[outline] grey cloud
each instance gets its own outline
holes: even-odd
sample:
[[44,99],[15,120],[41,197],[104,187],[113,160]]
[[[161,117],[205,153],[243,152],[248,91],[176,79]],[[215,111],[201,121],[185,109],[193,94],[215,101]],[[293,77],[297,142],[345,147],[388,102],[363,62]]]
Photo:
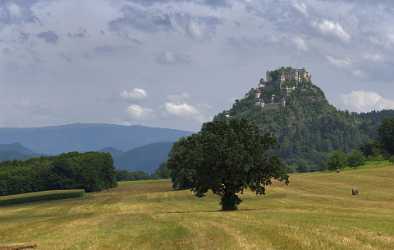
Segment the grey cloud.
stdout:
[[230,1],[228,0],[202,0],[204,1],[199,1],[203,4],[215,7],[230,7],[231,5]]
[[58,42],[59,38],[59,36],[53,31],[45,31],[47,32],[42,32],[38,34],[37,35],[38,38],[42,39],[46,42],[52,44],[56,44]]
[[39,1],[37,0],[2,0],[0,3],[0,23],[5,24],[14,24],[34,22],[39,22],[38,18],[34,14],[31,8]]
[[160,64],[167,65],[186,64],[190,63],[191,61],[191,60],[190,56],[182,53],[178,53],[170,51],[166,51],[156,56],[156,62]]
[[161,31],[164,32],[179,32],[191,38],[198,39],[203,39],[211,37],[215,32],[217,27],[221,22],[218,18],[211,16],[193,16],[187,13],[181,12],[170,13],[159,9],[143,9],[130,6],[123,6],[121,10],[122,16],[110,22],[109,25],[110,30],[115,32],[130,31],[130,29],[134,29],[145,32],[152,33]]
[[94,48],[94,55],[103,56],[108,56],[116,54],[120,54],[125,53],[133,47],[129,46],[117,46],[107,45],[103,45]]
[[[136,3],[140,4],[144,6],[151,6],[155,4],[177,3],[186,2],[191,2],[190,0],[128,0],[128,2]],[[193,2],[197,4],[209,6],[216,8],[219,7],[227,7],[231,6],[231,4],[229,0],[194,0]]]
[[72,57],[64,53],[61,53],[60,52],[59,57],[65,61],[65,62],[70,63],[72,62]]
[[19,32],[18,41],[22,43],[23,43],[29,40],[30,36],[30,34],[25,32]]
[[172,29],[172,26],[170,18],[168,14],[157,13],[151,13],[147,10],[143,10],[139,9],[129,6],[125,6],[121,9],[122,17],[116,19],[110,22],[109,25],[110,30],[114,31],[118,31],[132,27],[138,30],[148,32],[167,31]]
[[94,49],[95,53],[100,54],[111,54],[117,51],[117,48],[113,47],[114,46],[104,45],[106,46],[101,46],[97,47]]
[[215,34],[217,26],[221,23],[220,19],[210,16],[198,16],[196,17],[182,13],[178,13],[172,17],[174,30],[175,29],[179,31],[194,39],[198,39],[199,40],[212,37],[213,34]]
[[81,28],[76,32],[68,32],[67,35],[69,38],[84,38],[88,36],[88,33],[86,29],[82,28]]
[[12,54],[12,50],[9,48],[3,48],[2,51],[3,54],[6,55],[11,55]]

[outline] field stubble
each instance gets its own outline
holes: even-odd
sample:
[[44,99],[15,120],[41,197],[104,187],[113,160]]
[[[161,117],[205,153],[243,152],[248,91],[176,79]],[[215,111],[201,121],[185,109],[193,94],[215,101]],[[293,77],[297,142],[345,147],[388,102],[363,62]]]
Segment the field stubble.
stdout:
[[[266,196],[259,197],[248,191],[242,197],[244,201],[238,212],[219,212],[218,196],[210,195],[202,199],[195,198],[189,191],[172,191],[170,181],[142,181],[121,183],[119,187],[108,191],[87,195],[83,198],[0,207],[0,244],[31,242],[38,244],[40,249],[276,249],[394,249],[394,166],[369,167],[338,173],[324,173],[296,174],[291,176],[289,186],[278,183],[269,188]],[[358,187],[361,195],[353,197],[351,193],[351,187]]]

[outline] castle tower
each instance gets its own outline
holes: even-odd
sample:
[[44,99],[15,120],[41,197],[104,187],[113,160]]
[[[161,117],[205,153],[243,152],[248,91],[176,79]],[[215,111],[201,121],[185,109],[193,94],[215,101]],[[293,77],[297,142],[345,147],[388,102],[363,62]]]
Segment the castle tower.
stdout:
[[256,92],[256,99],[260,99],[262,94],[261,90],[259,89],[257,89]]
[[286,76],[283,71],[280,78],[281,83],[286,81]]

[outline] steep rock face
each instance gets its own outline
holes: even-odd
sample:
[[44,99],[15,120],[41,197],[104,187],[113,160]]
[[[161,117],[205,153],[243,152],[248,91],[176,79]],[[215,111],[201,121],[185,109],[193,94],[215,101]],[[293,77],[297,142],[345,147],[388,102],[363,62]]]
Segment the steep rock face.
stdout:
[[[272,133],[277,136],[280,147],[277,152],[291,165],[306,165],[313,169],[323,169],[326,158],[329,152],[339,149],[345,151],[351,151],[374,137],[378,126],[384,117],[394,117],[394,111],[389,111],[360,114],[346,112],[338,110],[328,102],[322,90],[312,83],[311,78],[299,79],[281,79],[281,70],[293,70],[289,68],[282,68],[273,72],[270,81],[261,80],[258,87],[249,91],[245,98],[236,101],[231,109],[218,115],[214,119],[224,119],[245,118],[253,121],[265,132]],[[263,96],[264,104],[260,104]],[[267,85],[269,93],[267,97]],[[268,97],[273,94],[274,98]]]

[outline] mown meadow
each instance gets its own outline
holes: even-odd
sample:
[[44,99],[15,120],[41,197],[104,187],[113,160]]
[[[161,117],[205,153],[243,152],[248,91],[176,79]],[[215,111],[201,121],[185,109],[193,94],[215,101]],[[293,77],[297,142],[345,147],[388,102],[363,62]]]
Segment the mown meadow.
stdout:
[[[173,191],[169,180],[123,182],[116,188],[98,193],[91,193],[79,198],[41,202],[0,207],[0,246],[12,243],[36,243],[39,249],[358,249],[394,249],[394,167],[388,163],[373,163],[356,170],[345,170],[340,173],[330,172],[299,174],[290,175],[290,186],[278,182],[269,188],[266,196],[257,196],[248,191],[242,195],[243,202],[236,212],[221,212],[218,197],[211,195],[201,199],[194,197],[190,191]],[[354,186],[360,190],[360,196],[351,196],[351,190]]]

